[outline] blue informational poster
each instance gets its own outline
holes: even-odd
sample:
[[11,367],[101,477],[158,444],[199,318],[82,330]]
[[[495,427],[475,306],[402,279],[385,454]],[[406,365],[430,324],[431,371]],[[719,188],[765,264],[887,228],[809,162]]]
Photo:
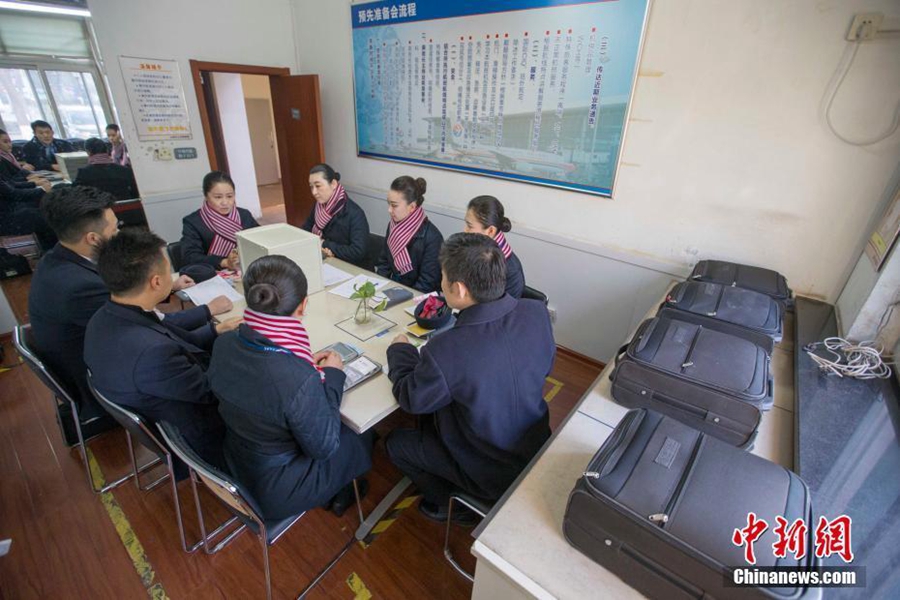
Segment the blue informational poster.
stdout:
[[358,152],[359,156],[396,160],[611,196],[635,79],[649,0],[564,1],[560,0],[418,0],[411,2],[379,1],[354,4],[351,8],[354,54],[354,78]]

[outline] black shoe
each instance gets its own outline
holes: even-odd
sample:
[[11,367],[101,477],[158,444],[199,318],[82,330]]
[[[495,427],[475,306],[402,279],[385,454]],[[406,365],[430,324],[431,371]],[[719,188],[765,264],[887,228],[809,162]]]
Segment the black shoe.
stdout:
[[[331,503],[330,509],[336,516],[341,517],[345,513],[347,509],[355,503],[355,496],[352,482],[340,491],[333,499]],[[369,487],[368,481],[364,478],[357,479],[360,500],[366,497]]]
[[[449,506],[440,506],[423,499],[418,504],[418,509],[423,515],[431,520],[442,523],[446,523],[449,509]],[[454,508],[452,519],[452,523],[465,527],[471,527],[475,525],[481,517],[469,509],[457,503]]]

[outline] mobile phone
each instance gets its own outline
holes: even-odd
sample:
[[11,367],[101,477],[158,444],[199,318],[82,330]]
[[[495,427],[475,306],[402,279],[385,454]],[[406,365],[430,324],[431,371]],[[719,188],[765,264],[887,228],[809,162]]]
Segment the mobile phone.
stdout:
[[333,351],[339,354],[343,362],[346,363],[360,356],[360,352],[351,346],[342,342],[338,342],[323,349],[323,351]]

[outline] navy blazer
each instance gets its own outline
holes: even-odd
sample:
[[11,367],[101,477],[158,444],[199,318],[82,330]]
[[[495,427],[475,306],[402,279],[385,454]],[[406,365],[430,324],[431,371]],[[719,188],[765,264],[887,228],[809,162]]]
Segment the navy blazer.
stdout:
[[11,182],[0,178],[0,217],[7,218],[18,208],[22,206],[32,206],[38,209],[40,201],[45,196],[45,191],[41,188],[32,187],[26,188],[15,185]]
[[[183,231],[181,240],[183,259],[183,266],[198,264],[209,264],[216,269],[220,269],[220,263],[226,256],[209,255],[207,254],[215,236],[214,232],[206,226],[201,217],[199,209],[183,218]],[[243,229],[258,228],[259,224],[247,209],[237,207]]]
[[[11,183],[16,183],[27,182],[27,178],[31,173],[24,169],[15,166],[12,162],[0,158],[0,180],[5,180]],[[33,183],[28,187],[34,187]]]
[[410,344],[391,344],[387,353],[394,396],[405,411],[415,414],[433,414],[435,427],[443,444],[462,470],[480,489],[484,498],[499,498],[550,436],[549,415],[542,393],[545,380],[553,368],[555,346],[548,312],[542,303],[532,300],[520,300],[504,295],[500,300],[473,306],[459,313],[455,326],[433,339],[419,351]]
[[442,234],[430,220],[426,220],[409,243],[407,247],[413,267],[412,271],[402,275],[397,272],[393,257],[390,251],[387,241],[390,225],[386,233],[381,254],[375,269],[376,273],[409,287],[428,293],[440,290],[442,277],[439,256],[440,249],[443,242]]
[[74,185],[81,185],[93,187],[109,193],[119,200],[125,200],[138,198],[139,194],[132,169],[116,164],[100,164],[94,165],[90,164],[78,170]]
[[49,146],[45,146],[34,137],[22,147],[22,152],[24,161],[34,166],[35,170],[52,170],[53,165],[57,162],[55,155],[57,153],[75,152],[74,146],[69,141],[54,138]]
[[506,261],[506,281],[505,292],[516,299],[521,298],[526,284],[522,265],[516,254],[512,253]]
[[[77,391],[83,401],[93,404],[93,400],[86,383],[86,369],[83,355],[85,330],[91,318],[109,299],[109,292],[99,275],[95,264],[58,243],[41,259],[32,278],[28,302],[28,307],[34,340],[41,358],[63,382],[67,389]],[[208,307],[200,306],[195,308],[167,315],[165,321],[184,328],[194,328],[210,319]]]
[[267,519],[284,518],[323,504],[354,478],[368,471],[371,465],[370,451],[359,437],[341,424],[340,409],[345,375],[340,369],[324,368],[324,383],[318,371],[308,362],[275,345],[265,337],[242,324],[237,331],[225,334],[216,341],[208,374],[213,391],[219,399],[219,411],[226,425],[225,457],[233,474],[252,494]]
[[[352,263],[365,268],[365,263],[368,253],[368,244],[370,232],[366,215],[358,205],[348,197],[345,206],[338,214],[334,216],[322,232],[323,246],[333,252],[336,258]],[[315,206],[302,226],[304,230],[311,232],[315,221]]]
[[95,387],[111,401],[133,410],[151,422],[168,421],[178,427],[190,445],[203,457],[217,466],[222,467],[221,453],[224,430],[206,374],[211,349],[216,335],[215,327],[206,321],[190,324],[196,327],[182,328],[165,319],[161,321],[152,313],[147,313],[138,307],[119,304],[109,300],[90,319],[85,332],[84,360],[92,372]]

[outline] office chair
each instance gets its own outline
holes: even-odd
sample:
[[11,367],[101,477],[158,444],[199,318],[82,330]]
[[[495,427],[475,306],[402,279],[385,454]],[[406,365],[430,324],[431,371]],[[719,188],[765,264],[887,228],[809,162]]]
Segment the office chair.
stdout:
[[454,491],[450,496],[446,526],[445,539],[443,552],[445,557],[457,572],[461,574],[471,582],[474,582],[474,576],[462,568],[454,558],[450,550],[450,540],[452,520],[454,503],[459,503],[473,511],[483,519],[492,508],[491,504],[483,500],[459,491]]
[[178,242],[172,242],[167,245],[167,249],[173,270],[176,272],[180,271],[183,266],[184,259],[183,256],[182,244],[179,240]]
[[[93,383],[92,373],[88,370],[87,381],[91,392],[101,405],[118,422],[123,426],[128,434],[128,447],[136,486],[142,491],[151,491],[168,480],[171,485],[178,529],[183,550],[190,555],[203,545],[203,538],[188,547],[186,539],[172,454],[158,437],[158,432],[139,415],[111,401],[96,389]],[[133,444],[134,439],[158,457],[148,467],[163,463],[167,466],[167,473],[145,487],[140,484],[140,471],[137,466]],[[219,534],[236,521],[236,517],[227,521],[210,535],[211,537]]]
[[369,236],[367,251],[367,255],[365,259],[365,265],[359,265],[370,271],[374,272],[375,266],[378,262],[384,243],[384,236],[370,233]]
[[[206,462],[191,448],[175,426],[167,422],[163,422],[158,424],[164,439],[175,454],[187,464],[191,471],[191,478],[201,532],[204,539],[204,546],[209,554],[219,550],[228,540],[221,543],[213,552],[209,551],[209,542],[207,538],[196,483],[198,479],[221,501],[235,513],[244,524],[238,531],[248,528],[255,534],[261,543],[264,563],[267,599],[271,600],[272,596],[270,567],[268,549],[292,526],[303,516],[305,512],[283,519],[266,521],[262,516],[258,505],[251,495],[233,478]],[[351,538],[340,551],[300,594],[298,598],[303,598],[331,569],[350,548],[355,538]],[[360,499],[356,479],[353,484],[361,524],[363,520]]]
[[532,299],[542,301],[547,307],[549,303],[549,299],[547,295],[540,291],[534,288],[532,288],[526,285],[524,288],[522,296],[523,299]]
[[[78,441],[75,445],[79,448],[89,485],[97,493],[104,493],[126,482],[134,476],[134,471],[99,488],[94,483],[88,458],[86,442],[83,433],[77,405],[73,397],[43,363],[33,349],[33,344],[30,325],[19,325],[14,330],[14,345],[28,366],[54,395],[55,404],[68,403],[70,408]],[[145,465],[138,470],[142,472],[151,466]],[[62,423],[58,420],[64,440],[65,433],[62,429]],[[97,417],[84,423],[86,425],[100,418]],[[126,429],[126,436],[130,435]]]

